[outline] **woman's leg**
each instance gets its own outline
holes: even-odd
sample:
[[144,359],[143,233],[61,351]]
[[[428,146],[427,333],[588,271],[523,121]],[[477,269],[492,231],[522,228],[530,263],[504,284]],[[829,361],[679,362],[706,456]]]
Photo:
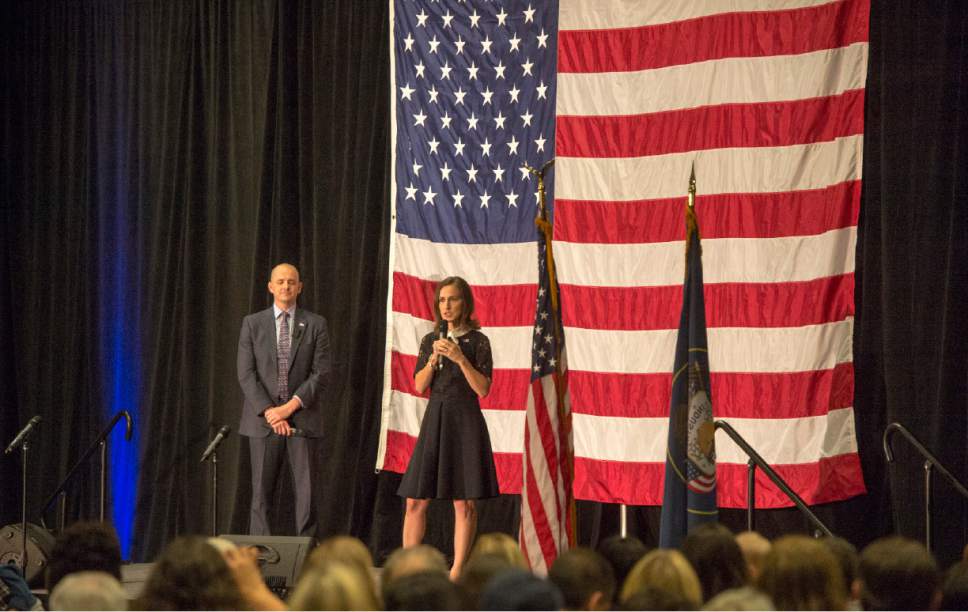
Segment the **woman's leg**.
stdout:
[[477,514],[474,500],[454,500],[455,518],[454,545],[454,562],[450,574],[451,579],[456,581],[459,577],[474,539],[477,525]]
[[426,514],[429,503],[428,499],[419,499],[407,498],[405,515],[403,527],[403,547],[408,547],[420,544],[424,536],[426,525]]

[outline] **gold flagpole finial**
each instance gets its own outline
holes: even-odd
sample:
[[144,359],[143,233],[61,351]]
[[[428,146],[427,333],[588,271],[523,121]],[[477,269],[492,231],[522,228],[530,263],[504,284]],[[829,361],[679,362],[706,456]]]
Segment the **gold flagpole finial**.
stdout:
[[685,210],[686,224],[686,259],[687,263],[686,270],[686,278],[688,278],[688,260],[691,241],[691,237],[694,233],[698,239],[698,223],[695,208],[696,187],[695,162],[693,159],[688,188],[687,206]]
[[527,164],[522,165],[530,173],[538,178],[538,210],[535,220],[535,225],[542,234],[547,251],[547,269],[553,307],[558,308],[557,284],[555,276],[555,267],[552,249],[552,227],[547,208],[544,177],[547,171],[553,164],[556,159],[552,158],[543,164],[540,168],[535,168]]
[[688,194],[688,204],[690,209],[693,209],[695,204],[696,185],[695,168],[695,163],[693,160],[689,179]]

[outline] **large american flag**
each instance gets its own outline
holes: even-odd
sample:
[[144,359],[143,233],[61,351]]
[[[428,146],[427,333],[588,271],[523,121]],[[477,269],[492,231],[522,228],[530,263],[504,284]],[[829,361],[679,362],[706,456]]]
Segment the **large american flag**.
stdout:
[[[842,499],[864,492],[854,430],[852,346],[856,226],[859,213],[869,0],[709,0],[702,2],[631,2],[620,0],[541,2],[395,0],[392,4],[394,220],[383,420],[378,468],[404,471],[427,400],[413,392],[412,372],[420,336],[431,330],[431,285],[448,274],[461,274],[473,285],[482,321],[495,353],[493,392],[483,402],[503,492],[519,492],[533,309],[537,286],[534,247],[535,182],[520,167],[556,158],[553,184],[555,249],[560,281],[574,422],[575,494],[581,499],[638,504],[661,504],[671,372],[683,279],[681,203],[692,163],[700,183],[696,207],[703,233],[707,324],[717,418],[729,420],[809,504]],[[745,507],[745,457],[728,439],[717,439],[719,506]],[[757,483],[758,507],[790,505],[770,483]]]

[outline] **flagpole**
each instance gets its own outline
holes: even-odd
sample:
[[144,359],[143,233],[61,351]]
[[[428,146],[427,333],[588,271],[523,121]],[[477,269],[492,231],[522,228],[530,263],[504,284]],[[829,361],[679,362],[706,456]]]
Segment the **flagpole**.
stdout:
[[[688,214],[691,218],[693,227],[695,227],[694,212],[696,190],[695,163],[693,159],[689,180],[687,201],[688,207]],[[620,506],[620,538],[626,538],[628,533],[627,516],[627,505],[623,503]],[[688,252],[688,236],[687,238],[687,254]]]
[[[553,506],[547,511],[556,513],[555,526],[547,533],[538,550],[525,550],[529,563],[538,574],[545,573],[558,555],[576,545],[576,515],[573,486],[574,478],[574,454],[570,408],[567,397],[567,373],[556,269],[553,253],[553,229],[546,198],[545,175],[554,162],[552,158],[537,169],[526,164],[522,167],[537,179],[538,210],[534,222],[539,234],[539,284],[538,303],[547,300],[541,308],[551,309],[551,329],[546,341],[550,343],[554,338],[553,353],[547,364],[553,367],[552,371],[544,373],[539,381],[532,379],[532,385],[540,386],[548,382],[543,376],[553,379],[553,406],[542,399],[542,408],[553,412],[550,422],[558,424],[551,440],[542,439],[542,444],[551,443],[557,447],[554,470],[558,474],[552,493]],[[531,504],[526,500],[525,488],[529,488],[528,479],[531,464],[526,452],[524,463],[525,481],[522,485],[522,528],[520,538],[523,548],[527,538],[537,534],[525,533],[525,507]],[[525,427],[525,445],[530,444],[530,414]],[[541,330],[540,324],[536,311],[536,329]],[[533,360],[535,373],[542,370]],[[537,411],[538,400],[533,403]],[[532,410],[530,399],[528,410]]]
[[[542,234],[545,243],[547,255],[547,266],[552,306],[558,312],[559,306],[558,284],[552,248],[553,230],[546,203],[546,193],[544,180],[546,172],[555,162],[554,157],[543,164],[540,169],[524,164],[529,173],[537,177],[538,185],[538,213],[535,219],[535,225]],[[577,543],[577,513],[573,490],[574,467],[573,450],[569,449],[568,473],[566,477],[566,492],[567,537],[569,547],[574,547]],[[558,412],[561,439],[571,440],[572,432],[571,417],[561,401],[566,389],[560,389],[558,396]],[[556,339],[556,346],[560,347],[562,331],[560,316],[554,328],[554,335]],[[556,367],[559,375],[562,371],[563,361],[559,357]]]

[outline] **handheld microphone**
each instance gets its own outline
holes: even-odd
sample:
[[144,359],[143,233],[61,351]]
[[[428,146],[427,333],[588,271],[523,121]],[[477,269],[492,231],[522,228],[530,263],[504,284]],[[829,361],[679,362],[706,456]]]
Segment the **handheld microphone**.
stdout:
[[9,454],[20,447],[26,442],[34,427],[42,421],[41,416],[37,415],[30,419],[26,426],[21,430],[9,445],[5,449],[4,454]]
[[201,457],[200,463],[204,463],[215,451],[222,442],[225,437],[230,433],[231,429],[227,426],[222,426],[206,449]]
[[[447,338],[448,330],[448,322],[442,319],[438,327],[438,332],[440,341]],[[443,370],[444,361],[445,357],[442,355],[438,355],[437,370]]]

